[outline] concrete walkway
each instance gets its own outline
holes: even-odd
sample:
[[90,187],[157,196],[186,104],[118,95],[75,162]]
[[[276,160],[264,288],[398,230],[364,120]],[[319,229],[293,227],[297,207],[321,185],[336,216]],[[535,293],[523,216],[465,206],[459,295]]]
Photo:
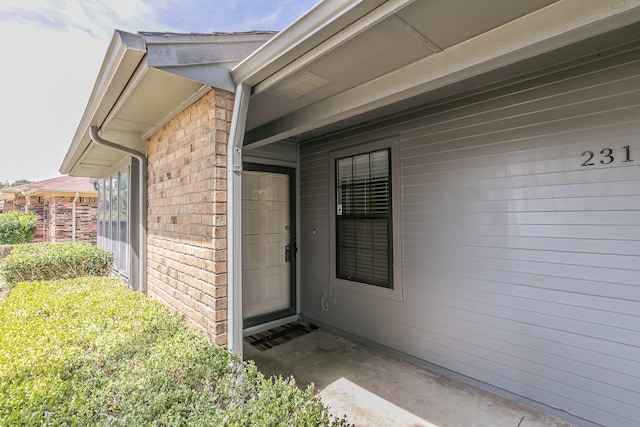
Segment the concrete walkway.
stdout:
[[386,352],[360,344],[321,330],[317,330],[265,351],[260,351],[245,343],[245,358],[254,360],[259,369],[267,376],[278,375],[285,377],[293,375],[301,389],[314,382],[318,394],[337,416],[347,414],[348,420],[358,426],[465,427],[480,426],[503,427],[534,427],[546,426],[567,427],[574,426],[562,420],[420,367]]

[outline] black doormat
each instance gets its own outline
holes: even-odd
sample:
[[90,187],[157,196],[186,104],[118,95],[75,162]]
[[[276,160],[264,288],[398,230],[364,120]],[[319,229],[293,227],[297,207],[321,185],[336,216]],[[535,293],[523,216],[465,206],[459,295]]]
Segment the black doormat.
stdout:
[[250,336],[244,337],[244,341],[255,347],[261,351],[264,351],[291,340],[309,333],[319,328],[312,324],[303,324],[299,322],[293,322],[264,331]]

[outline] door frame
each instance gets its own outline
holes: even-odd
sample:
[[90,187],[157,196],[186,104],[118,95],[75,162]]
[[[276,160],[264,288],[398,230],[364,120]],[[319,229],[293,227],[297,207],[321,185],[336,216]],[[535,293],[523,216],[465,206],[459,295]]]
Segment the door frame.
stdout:
[[248,171],[274,173],[281,174],[289,176],[289,207],[290,239],[289,244],[291,245],[290,260],[290,298],[289,307],[269,313],[254,316],[247,319],[243,319],[243,329],[252,328],[270,322],[297,315],[297,230],[296,223],[297,217],[296,204],[296,169],[287,167],[270,165],[248,162],[243,162],[242,167],[243,172]]

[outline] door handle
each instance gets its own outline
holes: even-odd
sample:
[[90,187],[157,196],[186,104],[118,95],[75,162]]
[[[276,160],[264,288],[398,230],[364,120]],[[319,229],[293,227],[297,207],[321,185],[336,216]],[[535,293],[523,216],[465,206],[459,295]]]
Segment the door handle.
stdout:
[[291,244],[287,244],[285,247],[285,262],[290,262],[291,260]]

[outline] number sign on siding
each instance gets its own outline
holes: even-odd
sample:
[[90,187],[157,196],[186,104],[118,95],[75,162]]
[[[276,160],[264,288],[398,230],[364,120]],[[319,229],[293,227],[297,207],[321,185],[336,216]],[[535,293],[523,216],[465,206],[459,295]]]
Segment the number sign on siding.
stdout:
[[592,151],[584,151],[581,156],[587,159],[580,165],[583,167],[595,166],[597,164],[607,165],[619,162],[625,163],[634,161],[631,157],[630,146],[625,146],[621,148],[625,151],[622,154],[622,160],[620,160],[620,156],[610,148],[604,148],[599,153],[595,153]]

